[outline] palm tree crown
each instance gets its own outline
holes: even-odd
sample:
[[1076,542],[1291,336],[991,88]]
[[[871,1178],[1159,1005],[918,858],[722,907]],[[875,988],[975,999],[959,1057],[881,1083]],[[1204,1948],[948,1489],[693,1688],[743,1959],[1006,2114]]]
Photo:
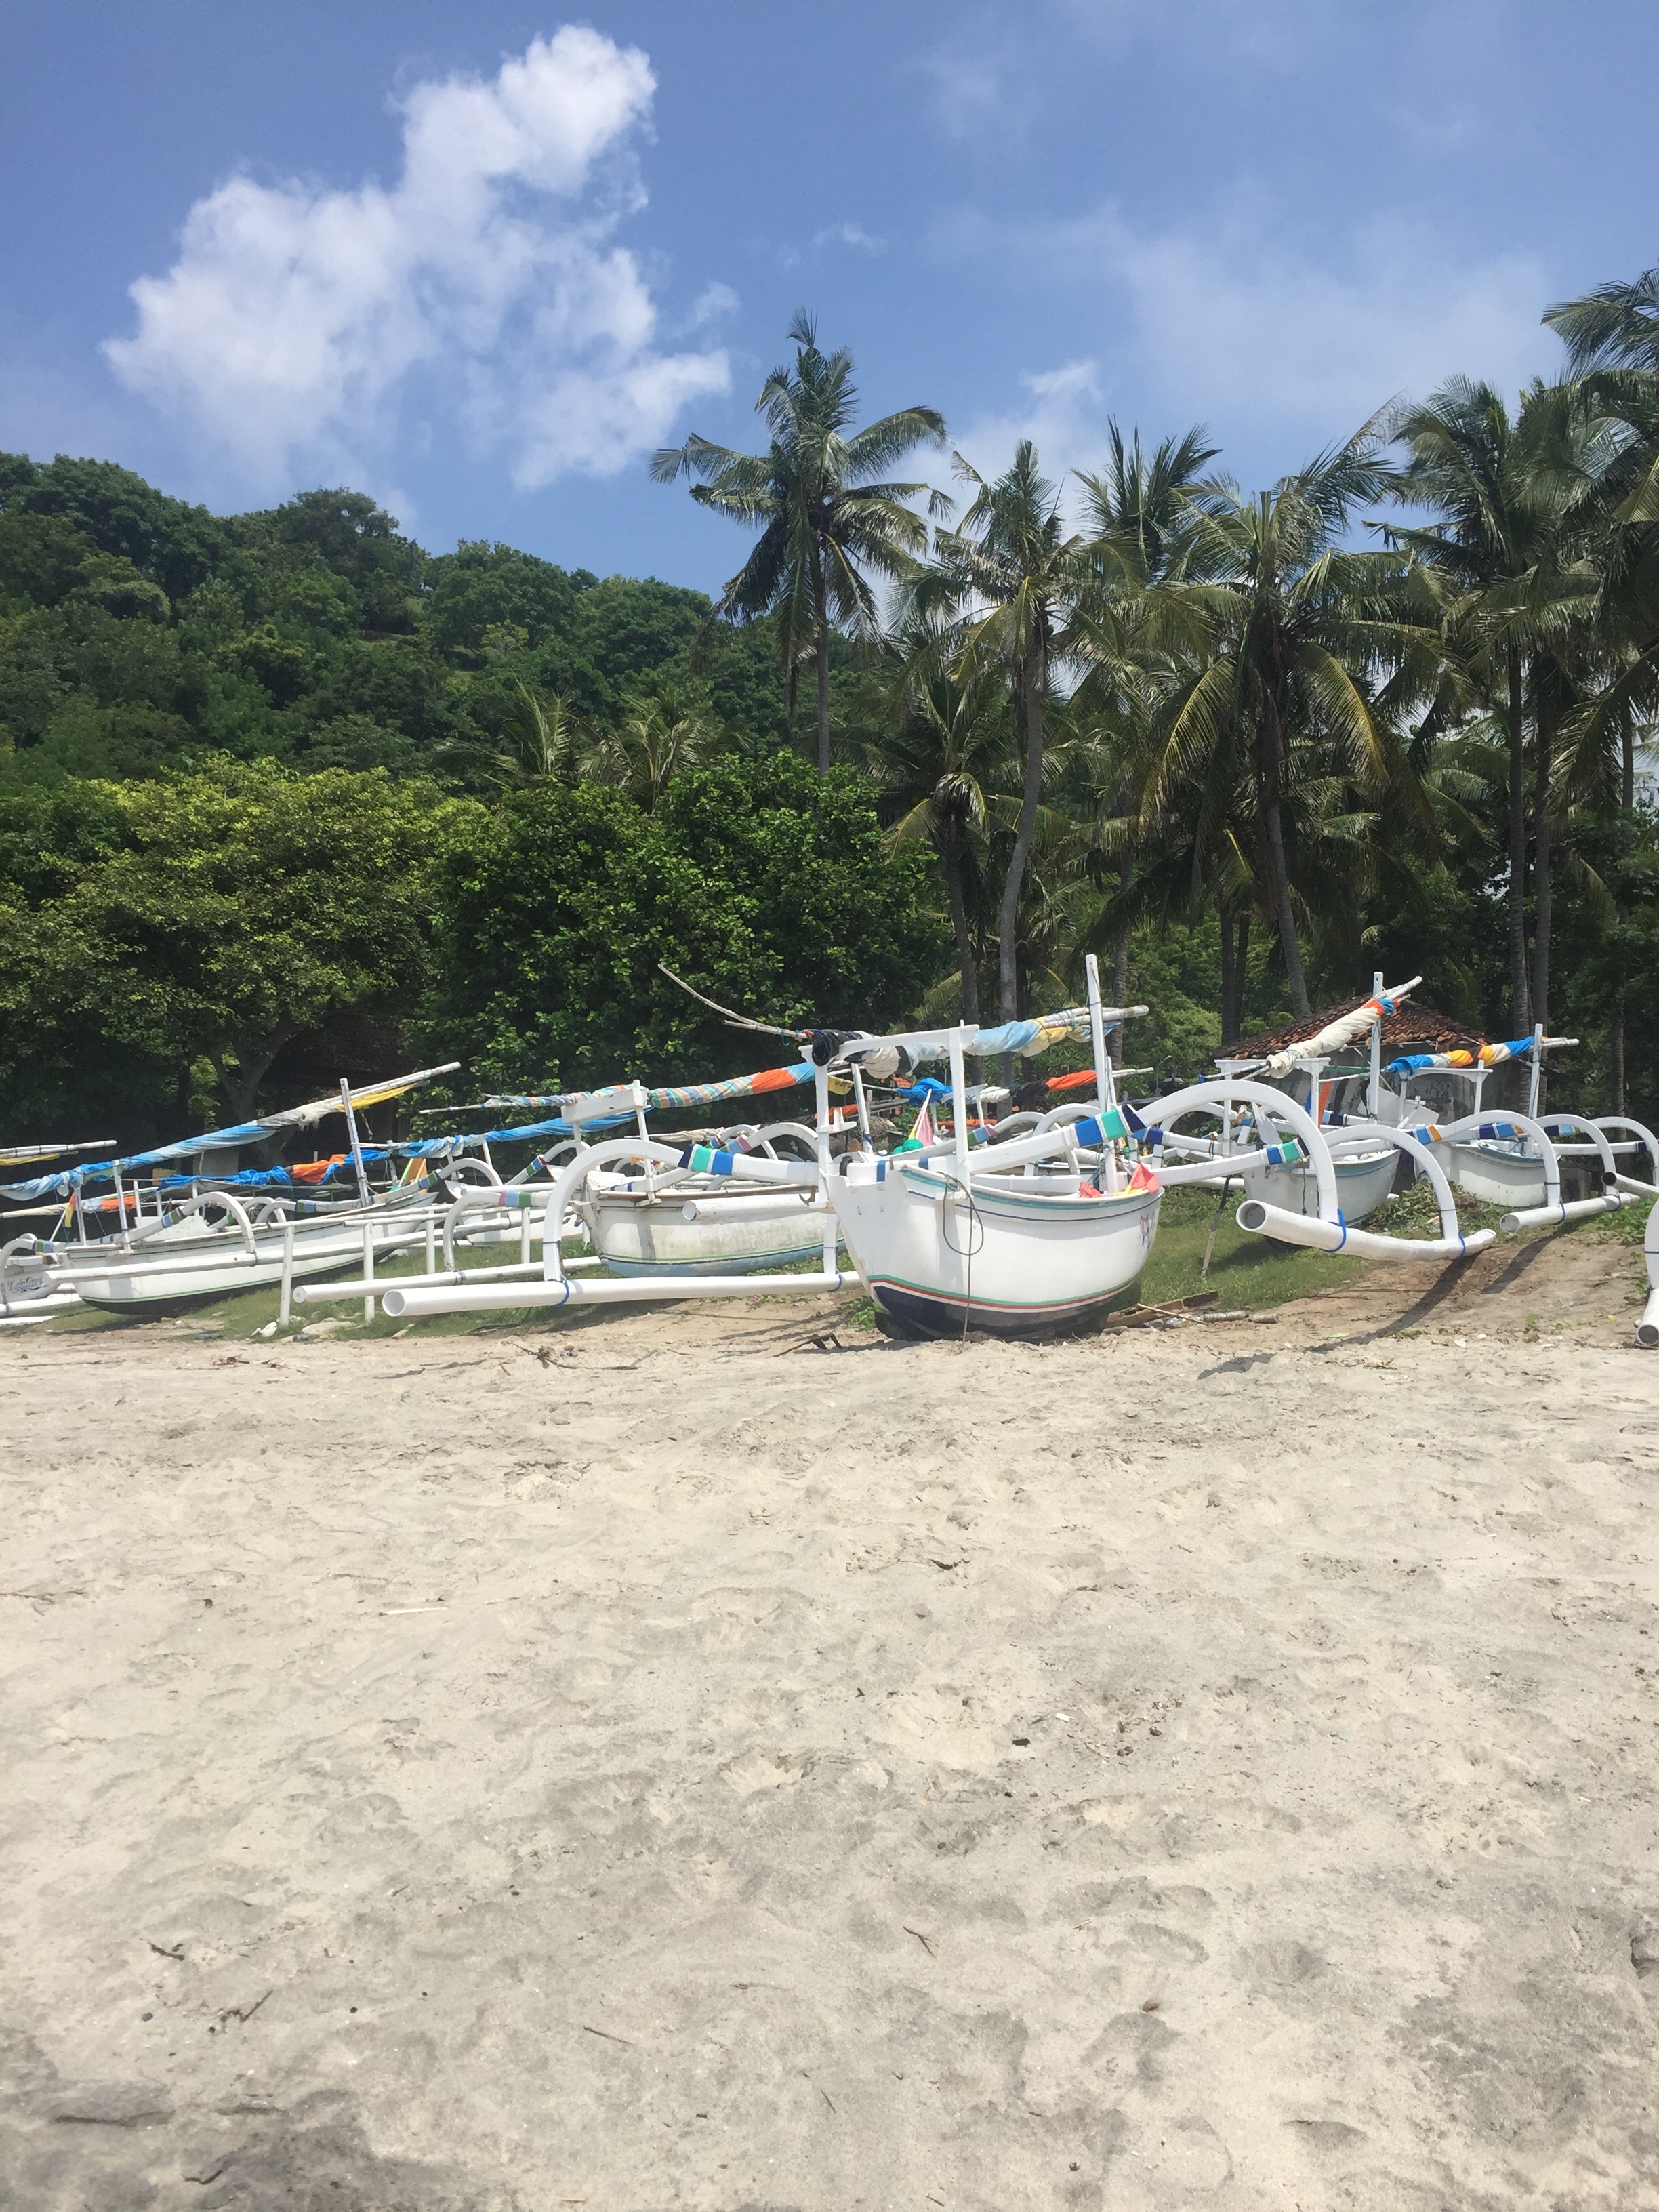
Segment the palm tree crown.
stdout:
[[649,465],[655,481],[667,483],[685,474],[697,501],[762,532],[745,563],[724,587],[716,611],[743,621],[775,613],[793,708],[797,670],[808,658],[816,661],[819,771],[829,769],[829,635],[834,627],[866,641],[878,630],[878,610],[866,570],[896,578],[909,574],[927,543],[927,524],[904,503],[929,489],[925,484],[885,480],[885,471],[919,443],[943,444],[944,418],[930,407],[907,407],[855,431],[850,428],[856,401],[851,354],[844,348],[826,356],[818,346],[813,319],[803,310],[789,326],[796,358],[769,376],[756,404],[772,435],[765,454],[742,454],[694,434],[681,447],[659,449]]

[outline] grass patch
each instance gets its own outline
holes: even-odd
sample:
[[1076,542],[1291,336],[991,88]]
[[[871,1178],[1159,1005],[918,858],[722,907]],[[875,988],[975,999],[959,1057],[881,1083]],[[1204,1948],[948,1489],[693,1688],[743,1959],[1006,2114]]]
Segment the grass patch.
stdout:
[[1190,1188],[1170,1189],[1162,1199],[1158,1236],[1142,1275],[1119,1304],[1161,1303],[1211,1290],[1218,1293],[1222,1309],[1259,1310],[1352,1282],[1365,1272],[1368,1262],[1353,1257],[1326,1255],[1304,1248],[1286,1249],[1238,1229],[1234,1216],[1243,1194],[1236,1185],[1227,1194],[1217,1229],[1207,1280],[1201,1274],[1206,1241],[1217,1212],[1216,1194]]
[[1598,1240],[1638,1248],[1644,1244],[1648,1221],[1655,1201],[1639,1201],[1622,1207],[1615,1212],[1592,1218],[1583,1225]]

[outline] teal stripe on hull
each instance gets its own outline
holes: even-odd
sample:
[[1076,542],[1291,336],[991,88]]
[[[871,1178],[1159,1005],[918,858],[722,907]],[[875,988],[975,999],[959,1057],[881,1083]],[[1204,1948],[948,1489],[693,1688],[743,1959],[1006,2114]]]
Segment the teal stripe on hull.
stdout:
[[823,1238],[816,1238],[809,1244],[776,1252],[755,1255],[747,1254],[722,1261],[704,1260],[675,1262],[618,1259],[602,1255],[605,1272],[620,1277],[662,1279],[683,1276],[698,1277],[774,1272],[793,1264],[822,1258]]

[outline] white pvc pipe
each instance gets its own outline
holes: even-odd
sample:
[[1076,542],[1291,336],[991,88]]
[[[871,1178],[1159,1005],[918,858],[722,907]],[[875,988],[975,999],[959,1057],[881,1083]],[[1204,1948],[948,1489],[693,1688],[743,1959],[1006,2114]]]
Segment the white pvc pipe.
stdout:
[[1598,1197],[1512,1211],[1503,1217],[1499,1227],[1509,1235],[1533,1226],[1553,1225],[1613,1212],[1639,1201],[1636,1196],[1615,1188]]
[[1647,1151],[1650,1163],[1653,1185],[1659,1186],[1659,1139],[1646,1127],[1627,1116],[1614,1115],[1597,1118],[1593,1126],[1599,1131],[1605,1133],[1621,1132],[1632,1134]]
[[798,1193],[790,1189],[781,1194],[795,1200],[792,1209],[780,1209],[777,1198],[762,1193],[701,1197],[686,1201],[681,1208],[682,1218],[689,1222],[768,1218],[775,1214],[781,1221],[793,1222],[798,1214],[805,1218],[811,1212],[811,1194],[803,1188]]
[[392,1318],[455,1311],[480,1311],[586,1304],[672,1301],[690,1298],[838,1291],[855,1285],[859,1279],[856,1273],[827,1270],[811,1273],[740,1276],[685,1276],[658,1279],[636,1278],[575,1281],[562,1279],[449,1287],[387,1289],[381,1300],[385,1312]]
[[1449,1238],[1412,1240],[1375,1234],[1340,1223],[1291,1212],[1251,1198],[1240,1205],[1235,1216],[1240,1229],[1328,1253],[1348,1253],[1362,1257],[1405,1261],[1453,1260],[1495,1243],[1495,1233],[1489,1229]]
[[[418,1277],[403,1279],[406,1288],[421,1290],[449,1284],[540,1280],[543,1272],[539,1261],[526,1265],[518,1262],[494,1267],[427,1273]],[[383,1294],[389,1289],[386,1277],[371,1281],[362,1279],[301,1285],[293,1292],[295,1303],[310,1304],[352,1300],[371,1289]],[[566,1260],[566,1269],[601,1267],[604,1261],[597,1255],[583,1255]]]

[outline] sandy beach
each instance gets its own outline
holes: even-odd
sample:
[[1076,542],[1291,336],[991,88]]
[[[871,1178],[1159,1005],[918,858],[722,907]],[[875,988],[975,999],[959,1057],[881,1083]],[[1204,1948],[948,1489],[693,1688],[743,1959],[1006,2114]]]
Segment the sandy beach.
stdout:
[[897,1345],[788,1303],[382,1342],[220,1346],[173,1324],[0,1343],[5,1482],[4,2172],[20,2211],[543,2212],[543,2208],[1294,2208],[1659,2206],[1659,1632],[1653,1360],[1626,1348],[1640,1255],[1575,1240],[1492,1256],[1450,1287],[1377,1278],[1276,1317],[1035,1346]]

